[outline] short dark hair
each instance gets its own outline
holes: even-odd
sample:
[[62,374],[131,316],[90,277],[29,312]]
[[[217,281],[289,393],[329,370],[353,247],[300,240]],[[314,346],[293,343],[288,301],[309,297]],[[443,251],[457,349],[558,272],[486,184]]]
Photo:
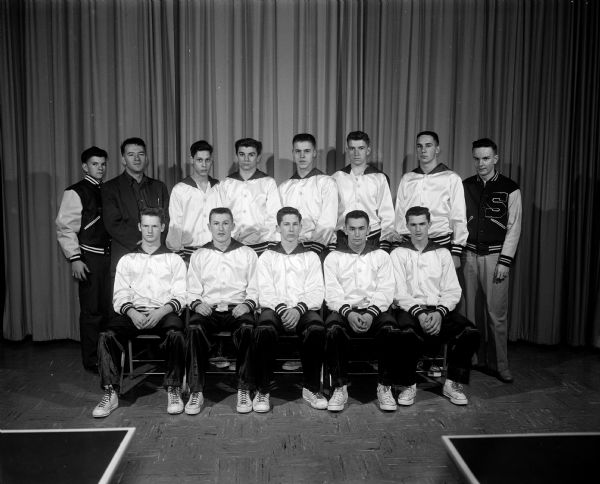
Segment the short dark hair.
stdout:
[[353,131],[348,134],[346,140],[346,141],[348,145],[351,140],[358,141],[365,141],[365,142],[369,147],[370,145],[370,139],[366,132],[360,131]]
[[495,155],[497,152],[497,144],[492,140],[488,138],[483,138],[472,142],[472,150],[473,150],[477,148],[492,148],[492,149]]
[[284,216],[289,215],[294,215],[298,217],[298,221],[301,222],[302,218],[301,214],[297,208],[293,207],[286,206],[279,209],[276,215],[277,225],[280,225],[282,221]]
[[307,133],[299,133],[294,136],[292,141],[292,145],[298,142],[310,142],[313,146],[313,148],[316,148],[316,141],[315,137],[311,134]]
[[365,211],[361,210],[354,210],[352,211],[351,211],[346,214],[344,223],[347,224],[349,219],[359,219],[364,218],[366,221],[368,226],[370,224],[369,217],[367,213]]
[[96,146],[91,146],[93,147],[88,148],[81,153],[81,164],[86,163],[90,158],[95,157],[99,157],[103,158],[108,159],[108,155],[106,151]]
[[212,209],[211,210],[209,214],[209,222],[210,224],[213,215],[221,215],[225,214],[229,215],[230,218],[233,223],[233,216],[232,212],[229,208],[225,207],[217,207]]
[[191,157],[195,156],[197,152],[202,151],[207,151],[212,154],[213,152],[213,147],[208,142],[204,140],[200,140],[193,143],[190,148],[190,153]]
[[259,141],[252,138],[243,138],[235,141],[235,149],[236,155],[241,147],[248,147],[255,148],[257,152],[257,155],[260,155],[262,151],[262,143]]
[[417,206],[413,206],[408,209],[405,214],[405,219],[407,224],[408,224],[410,215],[411,216],[420,216],[425,215],[429,223],[431,220],[431,215],[429,210],[427,207]]
[[121,144],[120,149],[121,155],[124,155],[126,146],[131,144],[132,145],[137,145],[141,146],[145,149],[146,149],[146,145],[143,139],[142,139],[138,137],[132,137],[124,140]]
[[419,132],[416,137],[417,141],[420,136],[431,136],[434,140],[437,146],[438,144],[439,146],[439,137],[437,133],[433,131],[428,130],[424,130],[424,131]]
[[141,223],[142,216],[154,216],[159,217],[161,225],[162,224],[164,224],[166,218],[164,209],[161,207],[148,207],[140,210],[140,221]]

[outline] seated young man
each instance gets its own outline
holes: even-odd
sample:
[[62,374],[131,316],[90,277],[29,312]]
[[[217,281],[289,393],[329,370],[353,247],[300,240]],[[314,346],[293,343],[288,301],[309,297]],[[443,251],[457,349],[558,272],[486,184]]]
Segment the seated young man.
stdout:
[[190,387],[190,398],[185,407],[185,412],[191,415],[198,414],[203,404],[203,391],[205,384],[205,374],[208,366],[211,335],[223,331],[231,331],[237,354],[236,368],[238,379],[237,412],[242,413],[251,412],[249,354],[254,326],[254,310],[257,304],[256,272],[257,256],[254,251],[231,237],[235,226],[232,213],[229,208],[219,207],[211,210],[209,217],[209,227],[213,240],[194,252],[190,260],[187,278],[187,302],[193,314],[189,321],[186,358],[188,383]]
[[165,214],[162,208],[145,208],[140,213],[139,229],[143,240],[137,251],[125,255],[119,260],[116,269],[113,298],[114,313],[105,331],[100,334],[98,348],[100,381],[105,392],[101,401],[93,410],[93,417],[105,417],[118,407],[117,393],[120,376],[120,362],[124,344],[127,340],[140,334],[159,334],[165,338],[161,346],[165,353],[167,370],[163,381],[168,393],[168,414],[177,414],[183,412],[183,403],[181,397],[181,387],[184,374],[185,352],[184,323],[177,314],[185,304],[186,280],[186,267],[181,257],[169,251],[161,243],[161,235],[165,228]]
[[450,251],[436,244],[428,238],[428,232],[431,225],[430,211],[424,207],[414,206],[407,210],[405,216],[410,238],[392,251],[391,256],[396,280],[395,303],[400,308],[396,315],[401,334],[400,343],[397,350],[402,362],[400,377],[401,390],[397,400],[400,405],[413,405],[416,393],[416,365],[425,343],[433,343],[437,345],[448,343],[448,362],[447,376],[443,389],[443,395],[456,405],[465,405],[469,402],[461,386],[469,381],[471,359],[479,345],[479,332],[470,322],[454,310],[461,297],[461,290]]
[[385,251],[366,243],[369,232],[369,219],[367,213],[360,210],[348,212],[345,218],[345,232],[349,243],[338,248],[327,256],[324,263],[325,295],[327,306],[332,312],[326,320],[327,334],[327,364],[332,377],[334,390],[328,404],[328,411],[342,411],[348,399],[347,387],[348,379],[348,354],[349,336],[363,335],[374,336],[378,354],[378,369],[379,373],[377,392],[379,405],[382,410],[392,411],[396,409],[396,403],[391,391],[391,386],[397,383],[398,355],[397,343],[399,335],[394,317],[387,311],[392,302],[394,290],[394,277],[389,256]]
[[324,295],[323,277],[319,255],[299,243],[302,216],[296,208],[284,207],[277,212],[277,230],[281,237],[281,242],[265,251],[259,259],[257,272],[261,313],[255,332],[254,341],[253,362],[257,387],[257,393],[253,402],[253,409],[257,412],[266,412],[270,410],[269,389],[273,381],[273,370],[279,333],[296,334],[301,340],[301,358],[303,373],[303,385],[302,396],[314,409],[327,409],[327,400],[320,392],[320,376],[325,350],[325,327],[322,319],[318,312],[322,306]]

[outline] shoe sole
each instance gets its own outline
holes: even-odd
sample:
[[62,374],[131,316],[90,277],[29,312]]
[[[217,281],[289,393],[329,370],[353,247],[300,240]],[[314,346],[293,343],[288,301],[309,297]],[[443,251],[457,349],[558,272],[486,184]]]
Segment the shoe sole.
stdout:
[[180,409],[182,410],[177,410],[175,411],[171,410],[167,410],[167,413],[170,415],[176,415],[180,414],[184,412],[184,409]]
[[196,415],[200,413],[201,411],[201,407],[196,409],[188,409],[187,406],[184,410],[185,414],[190,415]]
[[319,405],[308,400],[304,398],[302,399],[307,403],[313,408],[319,410],[325,410],[329,407],[328,406],[326,403],[319,406]]
[[244,408],[240,407],[236,407],[236,411],[241,414],[246,414],[252,412],[252,407],[246,408],[245,406]]
[[398,400],[398,405],[405,406],[409,406],[414,404],[415,398],[408,400]]
[[445,392],[442,394],[451,401],[450,402],[456,405],[466,405],[468,404],[468,400],[459,400],[454,398],[450,395]]
[[93,413],[93,417],[96,418],[104,418],[110,415],[114,410],[118,408],[118,405],[114,407],[107,411],[107,413],[101,415]]
[[383,411],[393,411],[397,410],[397,405],[385,405],[379,404],[379,408]]
[[266,413],[270,411],[270,407],[268,408],[255,408],[253,407],[254,412],[259,413]]
[[303,400],[310,405],[310,406],[316,410],[327,410],[327,404],[322,405],[314,404],[305,399]]

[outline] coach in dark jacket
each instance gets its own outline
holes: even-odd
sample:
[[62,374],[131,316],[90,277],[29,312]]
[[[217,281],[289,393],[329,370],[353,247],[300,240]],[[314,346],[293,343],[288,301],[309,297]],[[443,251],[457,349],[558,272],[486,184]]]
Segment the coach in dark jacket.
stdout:
[[[141,240],[141,235],[138,227],[140,210],[153,207],[161,207],[168,214],[169,195],[166,185],[161,181],[148,177],[145,173],[148,162],[145,142],[139,138],[127,138],[121,145],[122,163],[125,169],[123,173],[105,183],[102,190],[103,218],[106,229],[112,238],[111,251],[111,274],[114,279],[117,262],[124,254],[134,251]],[[166,236],[166,230],[163,234],[163,243]]]

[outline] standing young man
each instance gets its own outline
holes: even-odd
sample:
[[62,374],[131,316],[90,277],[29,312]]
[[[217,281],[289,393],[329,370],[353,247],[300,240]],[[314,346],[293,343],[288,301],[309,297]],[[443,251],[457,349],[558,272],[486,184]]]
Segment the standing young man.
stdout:
[[320,375],[325,353],[325,326],[319,313],[324,299],[324,289],[321,263],[317,255],[298,242],[301,231],[302,216],[296,208],[284,207],[277,212],[277,229],[281,237],[281,242],[265,251],[259,259],[257,272],[261,313],[255,332],[253,356],[257,390],[253,403],[254,411],[265,412],[270,409],[269,391],[273,381],[273,372],[279,333],[297,334],[301,341],[300,351],[303,373],[303,399],[316,409],[327,409],[327,400],[320,392]]
[[[103,216],[105,227],[112,238],[111,251],[111,272],[113,276],[119,259],[125,254],[136,250],[141,241],[138,225],[140,221],[140,211],[146,208],[162,208],[168,214],[169,197],[167,188],[163,182],[144,175],[148,164],[145,142],[139,138],[127,138],[121,145],[121,153],[124,172],[120,175],[105,183],[102,190]],[[166,234],[162,233],[161,237],[164,243]]]
[[236,227],[232,235],[236,240],[252,248],[259,255],[267,249],[270,243],[274,243],[279,240],[276,231],[276,224],[275,215],[281,207],[281,203],[275,180],[263,172],[257,169],[262,150],[262,143],[251,138],[236,140],[235,147],[238,166],[239,170],[229,176],[221,182],[220,188],[223,205],[231,210],[236,223]]
[[98,350],[99,354],[99,369],[101,385],[105,392],[103,398],[93,411],[93,417],[106,417],[119,406],[117,394],[120,377],[121,356],[126,340],[144,333],[158,334],[164,338],[162,345],[166,360],[166,373],[163,381],[167,392],[168,400],[167,413],[176,414],[183,412],[181,389],[185,367],[185,351],[184,324],[178,314],[185,305],[186,289],[186,267],[180,256],[169,251],[161,242],[161,235],[165,228],[165,214],[161,208],[147,208],[141,210],[139,228],[143,241],[136,251],[125,255],[119,260],[116,270],[113,298],[114,315],[109,322],[106,330],[100,334]]
[[56,220],[57,239],[64,255],[70,263],[72,276],[79,284],[80,322],[80,335],[83,365],[87,370],[96,372],[98,367],[97,345],[99,332],[106,322],[111,299],[110,276],[110,237],[103,224],[102,213],[101,185],[105,173],[108,156],[105,150],[94,146],[83,151],[81,155],[81,165],[85,175],[84,179],[65,190]]
[[460,267],[460,256],[467,240],[468,232],[466,226],[466,212],[462,181],[458,175],[437,159],[440,151],[438,134],[432,131],[423,131],[417,134],[416,145],[419,167],[403,175],[398,188],[395,212],[395,225],[397,233],[405,238],[410,235],[405,218],[406,211],[413,206],[423,206],[429,209],[431,216],[431,228],[429,234],[429,238],[438,244],[451,250],[453,261],[456,267]]
[[371,224],[368,236],[369,242],[387,251],[391,250],[391,245],[394,239],[394,209],[390,190],[388,177],[380,171],[367,163],[371,151],[369,135],[361,131],[357,131],[348,133],[346,154],[349,164],[344,168],[334,173],[332,177],[336,182],[338,190],[338,214],[336,227],[335,242],[345,245],[346,237],[344,231],[345,217],[350,211],[361,210],[367,213]]
[[237,412],[242,413],[252,412],[252,400],[250,396],[252,377],[249,358],[254,326],[254,313],[258,299],[256,279],[257,254],[252,250],[231,237],[235,227],[234,220],[230,209],[223,207],[211,209],[209,216],[209,228],[213,239],[192,254],[187,275],[187,296],[188,304],[193,314],[190,319],[187,334],[187,376],[190,389],[190,398],[185,407],[185,413],[192,415],[199,413],[204,402],[203,391],[205,384],[205,374],[208,366],[211,336],[221,331],[231,331],[237,354],[236,368],[238,380]]
[[311,134],[303,133],[294,136],[292,154],[296,169],[292,177],[279,185],[279,191],[283,205],[297,208],[302,217],[302,221],[299,239],[303,246],[319,254],[329,245],[336,227],[338,204],[338,196],[336,183],[332,178],[322,173],[315,165],[317,155],[315,138]]
[[187,260],[194,250],[211,241],[211,234],[209,220],[209,214],[212,209],[222,205],[219,190],[219,181],[209,175],[213,162],[213,148],[208,142],[201,140],[192,144],[190,148],[190,162],[191,170],[190,175],[173,187],[169,203],[169,228],[165,243],[169,249],[180,254]]
[[431,217],[428,208],[415,206],[408,209],[405,214],[407,227],[411,238],[392,251],[391,258],[396,280],[395,303],[400,309],[397,314],[398,325],[401,331],[400,342],[396,348],[401,360],[399,404],[404,406],[413,405],[416,393],[416,365],[425,343],[433,343],[437,346],[448,342],[448,371],[443,390],[443,395],[456,405],[465,405],[469,402],[463,391],[462,384],[469,381],[471,359],[477,348],[479,341],[479,333],[475,327],[454,309],[460,298],[461,290],[450,252],[428,238],[428,233],[431,226]]
[[380,408],[386,411],[396,410],[396,404],[390,387],[397,383],[398,359],[398,334],[395,318],[387,311],[393,299],[394,287],[394,277],[389,254],[366,242],[369,231],[369,219],[366,212],[357,210],[347,213],[345,217],[345,230],[348,242],[347,246],[339,247],[328,255],[324,262],[325,296],[327,306],[332,312],[326,320],[327,334],[326,356],[327,364],[331,374],[334,391],[328,403],[328,411],[342,411],[348,399],[348,357],[349,337],[363,335],[374,337],[378,354],[378,378],[377,395]]
[[[476,322],[484,338],[478,352],[478,363],[496,372],[498,379],[506,383],[511,383],[514,379],[510,371],[507,357],[509,280],[510,269],[517,247],[521,230],[521,193],[519,187],[513,180],[498,173],[495,168],[498,161],[497,146],[492,140],[485,138],[473,142],[472,149],[477,175],[468,178],[463,182],[467,209],[469,235],[463,261],[465,307],[466,317]],[[479,303],[483,297],[485,304]]]

